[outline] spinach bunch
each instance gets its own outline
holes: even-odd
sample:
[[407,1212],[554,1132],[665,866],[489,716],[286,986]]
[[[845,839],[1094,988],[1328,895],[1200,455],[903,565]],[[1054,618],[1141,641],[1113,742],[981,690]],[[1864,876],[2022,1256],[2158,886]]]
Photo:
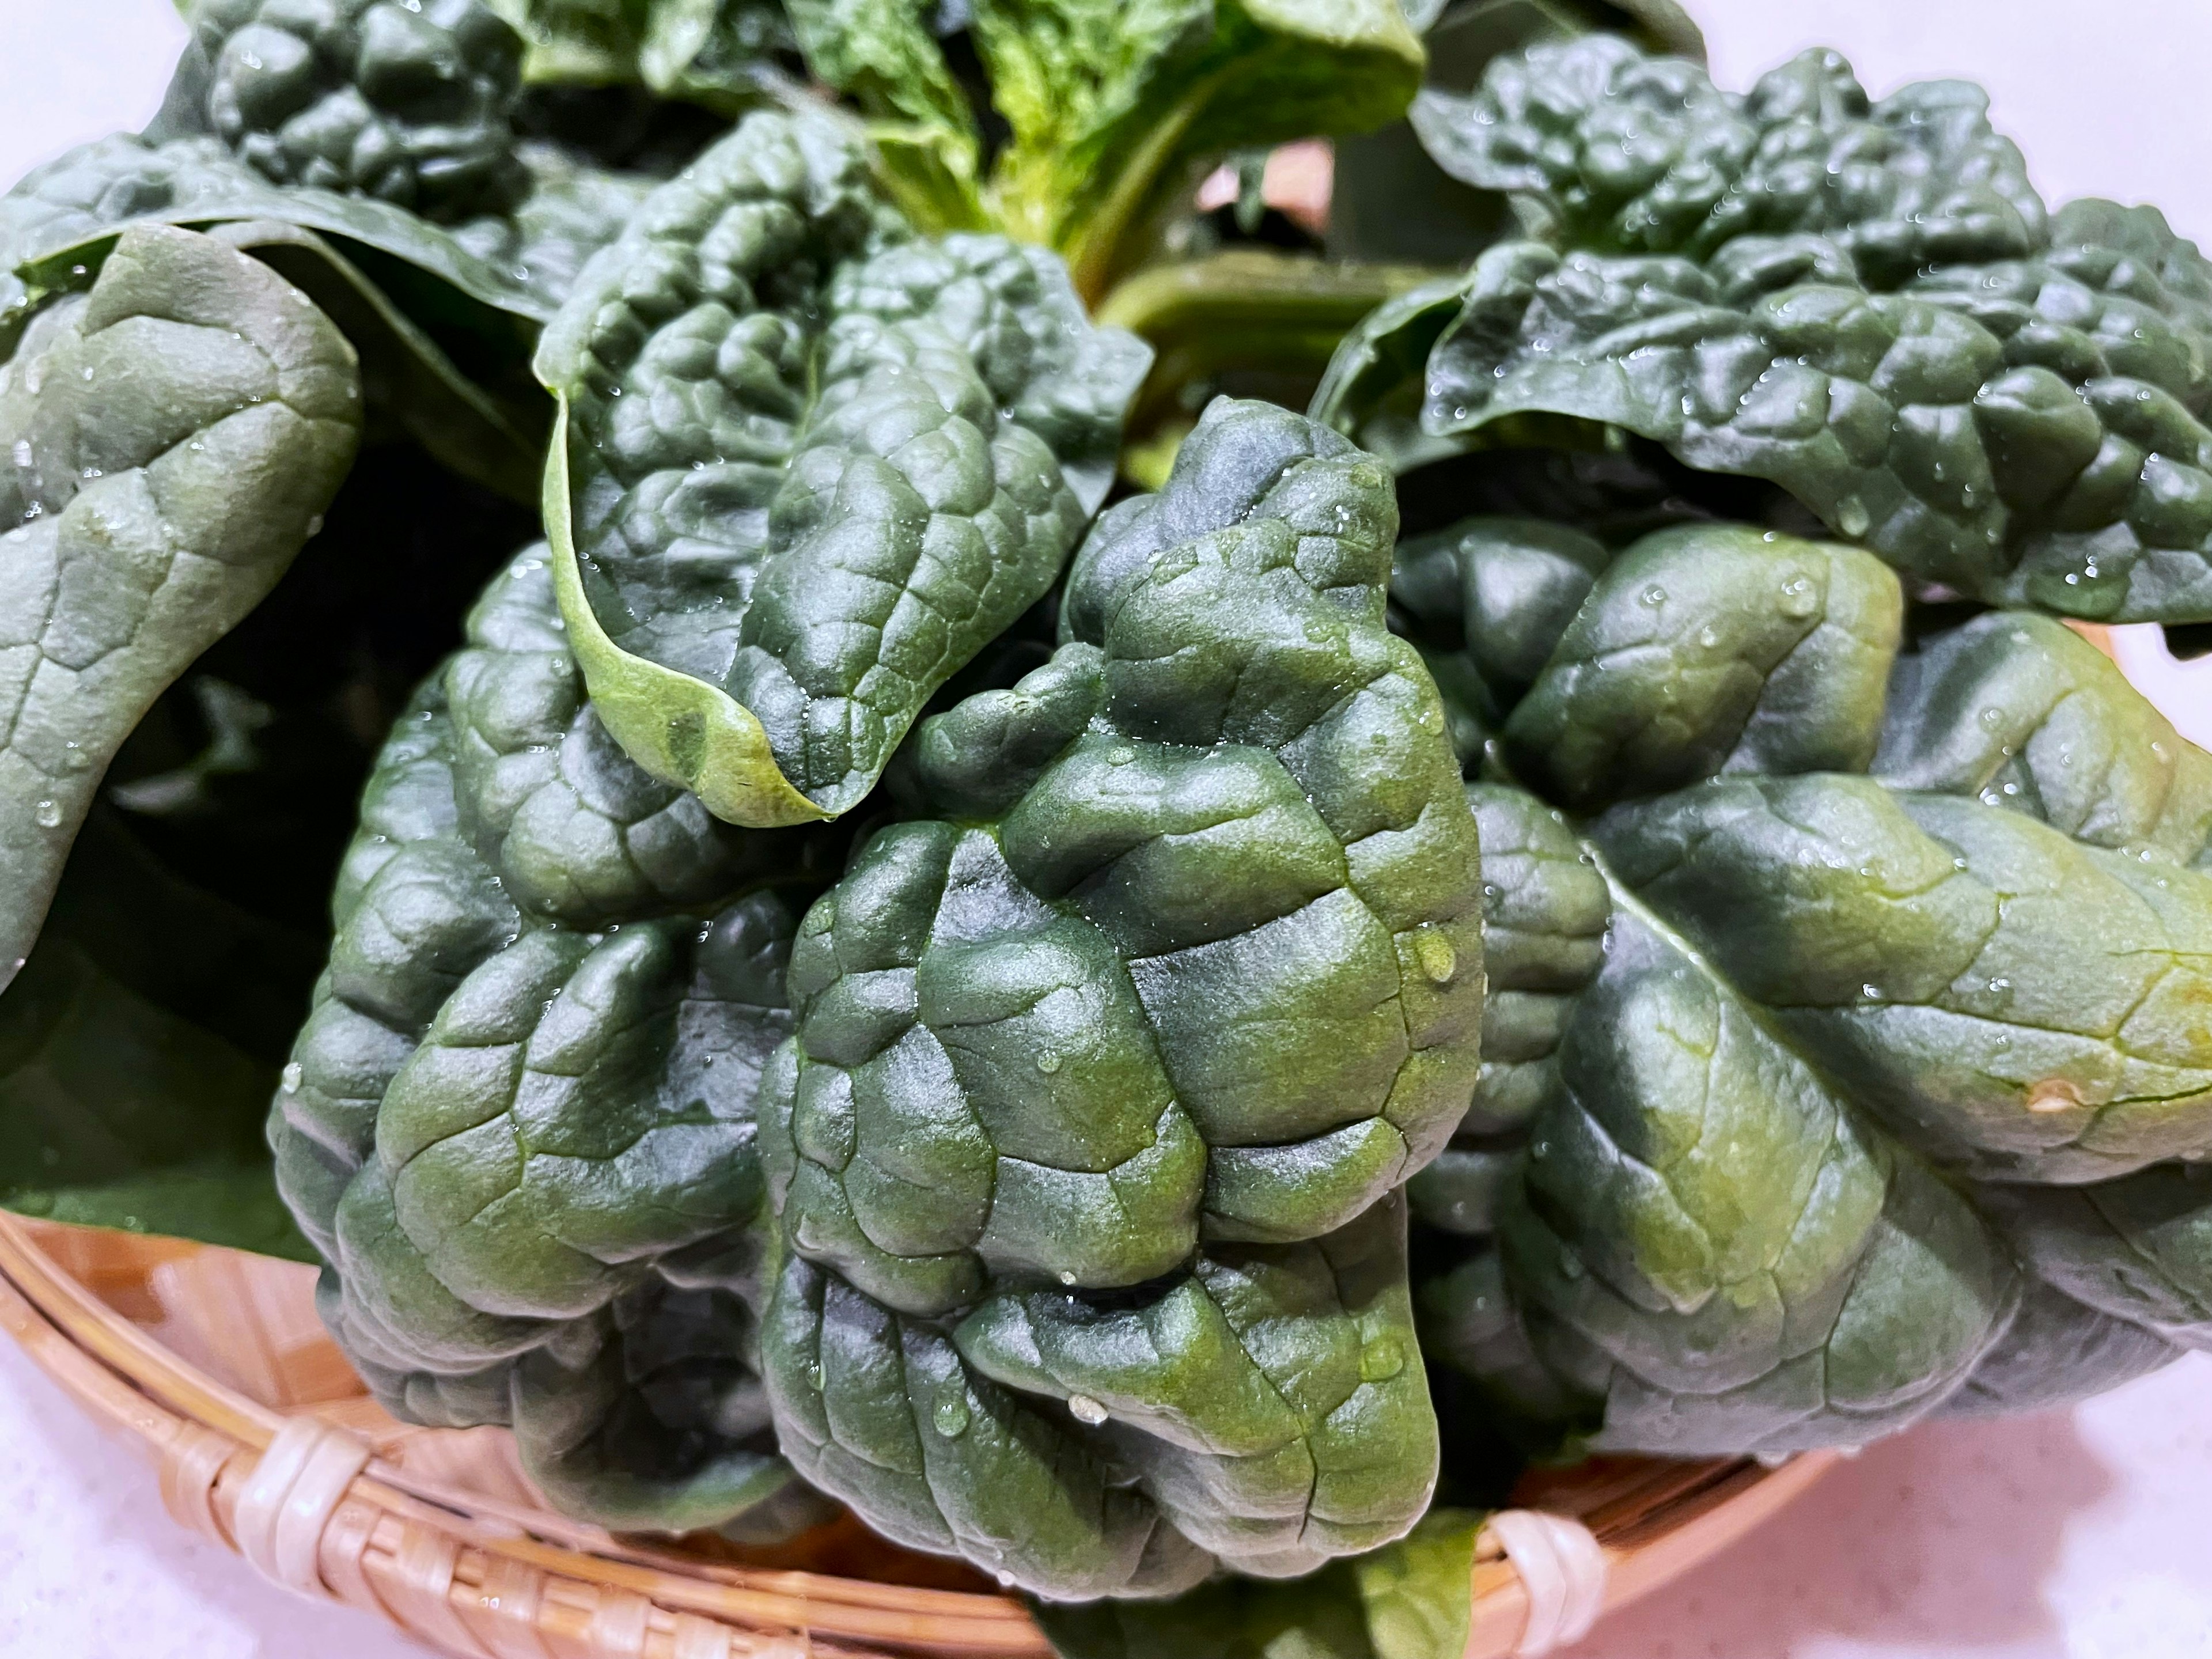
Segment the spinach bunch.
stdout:
[[[1082,0],[191,0],[190,46],[154,125],[72,151],[0,198],[0,1202],[319,1260],[324,1318],[378,1397],[414,1422],[505,1425],[548,1501],[615,1528],[774,1539],[845,1505],[883,1534],[1024,1589],[1062,1651],[1431,1659],[1463,1648],[1477,1514],[1526,1452],[1762,1453],[1859,1443],[1927,1415],[2061,1404],[2212,1340],[2212,767],[2070,621],[2212,624],[2212,267],[2150,209],[2044,204],[1973,88],[1943,82],[1873,100],[1824,52],[1728,94],[1672,0],[1168,0],[1136,9]],[[1269,146],[1337,139],[1327,234],[1267,208]],[[1192,185],[1225,161],[1239,201],[1201,212]]]

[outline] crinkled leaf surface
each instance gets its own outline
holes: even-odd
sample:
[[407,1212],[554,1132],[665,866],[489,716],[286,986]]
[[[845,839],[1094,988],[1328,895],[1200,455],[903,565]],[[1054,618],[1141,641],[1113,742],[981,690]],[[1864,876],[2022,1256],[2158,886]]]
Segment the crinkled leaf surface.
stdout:
[[1419,1516],[1434,1474],[1433,1422],[1406,1316],[1399,1182],[1435,1153],[1472,1086],[1482,994],[1479,851],[1434,690],[1411,648],[1384,627],[1382,587],[1396,517],[1387,471],[1334,434],[1276,407],[1219,401],[1186,443],[1165,490],[1109,511],[1074,566],[1056,655],[1009,690],[978,693],[921,728],[908,784],[928,811],[880,830],[801,927],[789,975],[799,1027],[763,1083],[761,1139],[787,1258],[769,1322],[766,1358],[787,1455],[893,1538],[968,1558],[1049,1598],[1166,1593],[1194,1583],[1213,1561],[1277,1577],[1388,1541]]
[[264,266],[208,238],[170,228],[126,232],[88,294],[58,299],[33,315],[0,375],[0,987],[23,964],[109,760],[162,690],[267,593],[313,529],[350,465],[361,424],[360,390],[353,352],[326,318]]
[[716,813],[739,823],[785,824],[840,814],[860,801],[932,692],[1047,592],[1110,479],[1121,416],[1147,359],[1133,337],[1090,325],[1054,256],[989,236],[907,242],[870,198],[860,152],[827,119],[760,113],[648,199],[620,240],[594,259],[540,348],[538,373],[562,399],[564,425],[547,479],[547,514],[580,659],[607,729],[652,773],[695,790]]
[[556,1504],[612,1526],[680,1530],[720,1524],[781,1489],[789,1475],[768,1450],[766,1406],[752,1359],[762,1182],[753,1147],[752,1096],[767,1054],[790,1027],[781,976],[796,910],[830,850],[817,834],[738,832],[626,759],[586,704],[542,547],[519,555],[471,617],[468,646],[425,687],[380,758],[335,899],[336,940],[268,1121],[283,1195],[325,1262],[325,1320],[382,1399],[412,1421],[513,1424],[525,1465]]
[[1485,848],[1490,974],[1481,1077],[1454,1144],[1412,1184],[1418,1214],[1466,1243],[1423,1293],[1426,1335],[1517,1414],[1607,1448],[1695,1455],[1860,1443],[1943,1405],[2014,1410],[2072,1399],[2149,1367],[2200,1335],[2206,1256],[2179,1243],[2150,1289],[2130,1241],[2201,1227],[2202,1185],[2186,1172],[2212,1152],[2211,759],[2181,739],[2090,644],[2047,617],[2002,611],[1905,639],[1899,581],[1868,553],[1728,525],[1686,525],[1612,543],[1556,522],[1490,518],[1401,550],[1400,603],[1461,702]]
[[31,173],[0,201],[0,328],[18,329],[40,295],[82,289],[97,273],[124,226],[159,222],[205,228],[275,267],[328,312],[361,352],[371,418],[388,422],[467,477],[534,501],[550,407],[526,368],[539,328],[589,255],[614,236],[651,181],[583,165],[551,144],[529,143],[514,149],[530,188],[514,210],[442,227],[376,198],[271,185],[209,137],[181,137],[156,147],[125,135],[85,146]]
[[1462,109],[1422,118],[1431,150],[1465,179],[1514,192],[1553,224],[1553,242],[1509,242],[1486,252],[1462,283],[1458,313],[1437,335],[1435,311],[1375,319],[1319,395],[1316,413],[1352,432],[1382,412],[1394,388],[1375,366],[1427,352],[1418,420],[1425,435],[1463,445],[1512,417],[1565,416],[1655,439],[1695,468],[1770,480],[1924,590],[2118,623],[2212,616],[2211,267],[2153,210],[2088,201],[2046,215],[2012,145],[1990,131],[1978,88],[1936,82],[1870,101],[1833,54],[1808,53],[1741,97],[1718,92],[1692,64],[1646,58],[1620,40],[1599,36],[1502,61]]
[[1515,232],[1509,204],[1500,190],[1469,184],[1442,168],[1424,147],[1423,135],[1433,108],[1449,114],[1480,83],[1486,67],[1503,55],[1540,40],[1571,39],[1596,30],[1620,31],[1647,46],[1703,61],[1705,43],[1697,27],[1670,0],[1643,0],[1629,7],[1586,0],[1431,0],[1403,8],[1422,35],[1429,62],[1411,117],[1336,143],[1328,239],[1330,255],[1341,259],[1419,262],[1433,266],[1462,266],[1481,248]]

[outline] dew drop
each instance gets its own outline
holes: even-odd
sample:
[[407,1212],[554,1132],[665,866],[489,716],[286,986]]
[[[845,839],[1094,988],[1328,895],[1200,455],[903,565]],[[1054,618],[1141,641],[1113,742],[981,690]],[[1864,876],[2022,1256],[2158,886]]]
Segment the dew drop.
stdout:
[[1396,1338],[1385,1334],[1369,1341],[1362,1349],[1359,1360],[1359,1373],[1363,1382],[1379,1382],[1395,1377],[1403,1370],[1406,1361],[1403,1346]]
[[1668,596],[1663,587],[1656,584],[1645,587],[1639,596],[1641,603],[1649,607],[1656,607],[1665,604]]
[[64,742],[63,763],[65,770],[81,772],[88,769],[92,763],[89,756],[85,753],[78,743],[72,740]]
[[42,799],[35,804],[33,814],[35,822],[40,827],[50,830],[57,828],[61,824],[64,814],[60,805],[52,799]]
[[318,514],[311,517],[307,522],[307,533],[310,538],[319,534],[324,527],[325,520],[324,515]]
[[2027,1094],[2026,1103],[2027,1111],[2037,1114],[2053,1114],[2074,1109],[2083,1103],[2076,1085],[2063,1079],[2047,1079],[2033,1085]]
[[1125,765],[1136,760],[1136,751],[1128,746],[1116,746],[1109,750],[1106,757],[1109,764],[1116,766]]
[[94,380],[94,369],[88,365],[82,372],[82,377],[84,381],[89,383]]
[[1559,1266],[1562,1274],[1570,1280],[1578,1280],[1584,1276],[1586,1271],[1583,1265],[1572,1251],[1563,1248],[1560,1253]]
[[1054,1073],[1060,1068],[1062,1062],[1060,1055],[1055,1051],[1046,1049],[1037,1054],[1036,1063],[1038,1071],[1048,1075]]
[[1870,526],[1870,516],[1863,503],[1854,498],[1844,500],[1838,507],[1837,526],[1845,537],[1857,538],[1865,535]]
[[1990,994],[2001,996],[2009,995],[2013,988],[2012,983],[2008,977],[1994,977],[1989,981],[1987,988]]
[[281,1072],[281,1078],[283,1091],[288,1094],[296,1093],[302,1083],[304,1073],[301,1062],[294,1060],[287,1063]]
[[1881,995],[1878,988],[1871,983],[1863,983],[1861,988],[1861,995],[1863,1000],[1869,1001],[1878,1000]]
[[34,463],[32,446],[27,439],[17,439],[12,446],[12,455],[15,465],[20,468],[28,468]]
[[1800,574],[1784,583],[1780,590],[1779,609],[1784,616],[1795,618],[1808,617],[1819,606],[1812,581]]
[[2003,713],[2001,708],[1993,706],[1984,708],[1979,711],[1978,718],[1984,727],[1995,731],[2003,721]]
[[1721,636],[1717,629],[1709,626],[1701,629],[1698,636],[1698,642],[1702,648],[1709,651],[1717,647],[1721,641]]
[[1079,1393],[1070,1395],[1067,1404],[1070,1413],[1077,1420],[1089,1425],[1095,1426],[1103,1423],[1109,1416],[1108,1409],[1103,1403],[1091,1397]]
[[1077,1282],[1077,1276],[1073,1271],[1062,1270],[1057,1275],[1059,1280],[1064,1286],[1073,1286]]
[[1421,971],[1432,981],[1438,984],[1449,982],[1456,969],[1456,952],[1450,940],[1437,931],[1425,929],[1416,933],[1413,945],[1413,954]]
[[932,1414],[933,1425],[939,1435],[947,1438],[957,1438],[965,1432],[970,1424],[970,1413],[964,1397],[964,1390],[947,1394],[936,1403]]

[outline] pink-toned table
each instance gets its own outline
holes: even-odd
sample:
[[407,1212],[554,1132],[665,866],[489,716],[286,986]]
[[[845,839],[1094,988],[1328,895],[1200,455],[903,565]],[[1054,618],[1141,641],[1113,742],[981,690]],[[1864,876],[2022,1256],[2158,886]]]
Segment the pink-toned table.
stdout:
[[[1680,1583],[1601,1626],[1576,1659],[2190,1659],[2212,1655],[2212,1360],[2199,1356],[2068,1414],[1998,1424],[1930,1424],[1866,1452],[1771,1526]],[[1968,75],[1991,88],[1998,124],[2021,141],[2046,198],[2096,194],[2157,201],[2185,234],[2212,239],[2212,3],[2185,0],[1689,0],[1712,39],[1717,76],[1734,87],[1815,41],[1843,49],[1875,93],[1925,76]],[[21,1354],[0,1340],[0,1659],[419,1659],[421,1652],[355,1613],[296,1601],[258,1582],[238,1559],[176,1528],[160,1510],[150,1471],[122,1445],[105,1441]],[[168,0],[0,0],[0,182],[75,143],[142,123],[153,111],[183,34]],[[2212,745],[2212,659],[2192,670],[2166,659],[2154,633],[2122,632],[2122,662],[2197,741]]]

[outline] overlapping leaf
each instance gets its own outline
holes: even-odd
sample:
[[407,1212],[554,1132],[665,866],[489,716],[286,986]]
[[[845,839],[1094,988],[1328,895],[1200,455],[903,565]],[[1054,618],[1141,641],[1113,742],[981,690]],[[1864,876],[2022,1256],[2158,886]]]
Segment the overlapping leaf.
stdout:
[[757,113],[647,201],[622,240],[593,261],[542,346],[538,368],[565,410],[546,494],[567,617],[607,728],[651,772],[690,788],[732,822],[779,825],[843,813],[864,797],[928,696],[1048,589],[1110,478],[1121,411],[1142,374],[1146,353],[1130,337],[1089,325],[1053,256],[987,236],[908,244],[869,196],[863,156],[828,120]]
[[1833,54],[1808,54],[1740,98],[1721,93],[1686,62],[1645,59],[1620,40],[1596,37],[1501,62],[1464,110],[1426,127],[1431,149],[1464,178],[1517,193],[1552,221],[1552,241],[1506,243],[1485,252],[1455,291],[1375,319],[1340,356],[1316,411],[1348,431],[1409,415],[1396,366],[1420,357],[1417,422],[1426,438],[1463,447],[1505,422],[1540,416],[1599,424],[1658,441],[1693,467],[1779,483],[1844,538],[1873,550],[1923,590],[2111,621],[2187,620],[2212,611],[2212,379],[2207,375],[2212,269],[2154,212],[2085,201],[2048,216],[2027,185],[2016,149],[1989,130],[1978,88],[1931,82],[1872,103]]
[[265,267],[204,236],[151,227],[125,234],[88,294],[52,303],[33,317],[0,377],[0,988],[22,966],[110,759],[161,692],[268,592],[313,530],[349,466],[361,427],[360,389],[352,351],[326,319]]
[[2089,644],[2043,617],[1999,611],[1905,642],[1898,580],[1867,553],[1724,525],[1678,526],[1613,546],[1559,524],[1471,520],[1401,564],[1407,610],[1458,670],[1487,781],[1468,786],[1486,839],[1492,975],[1484,1071],[1456,1143],[1413,1182],[1423,1218],[1475,1244],[1424,1294],[1432,1340],[1516,1412],[1601,1446],[1687,1454],[1787,1449],[1870,1439],[1957,1397],[1974,1410],[2055,1404],[2149,1367],[2197,1336],[2188,1302],[2209,1287],[2189,1244],[2172,1248],[2163,1288],[2146,1291],[2126,1240],[2197,1225],[2187,1170],[2212,1150],[2212,886],[2202,862],[2212,806],[2212,761],[2179,738]]
[[526,1467],[556,1502],[611,1524],[680,1530],[721,1524],[781,1490],[790,1477],[769,1451],[766,1409],[752,1357],[762,1183],[753,1149],[752,1097],[767,1053],[790,1026],[781,977],[799,896],[817,880],[818,838],[732,831],[689,796],[646,777],[617,750],[586,702],[540,549],[517,556],[471,617],[470,645],[428,684],[379,760],[335,902],[337,939],[269,1120],[281,1190],[325,1262],[325,1316],[350,1356],[394,1410],[429,1423],[512,1422]]
[[1407,1319],[1398,1184],[1437,1152],[1473,1085],[1481,995],[1479,853],[1432,686],[1383,621],[1382,583],[1395,522],[1386,471],[1340,439],[1282,410],[1220,401],[1206,413],[1161,495],[1126,502],[1103,519],[1071,576],[1057,655],[1010,690],[979,693],[921,729],[911,781],[929,813],[879,831],[801,927],[790,975],[799,1029],[763,1083],[762,1143],[787,1257],[769,1321],[767,1363],[787,1449],[807,1475],[903,1542],[961,1553],[1051,1598],[1164,1593],[1194,1583],[1214,1560],[1267,1577],[1291,1576],[1396,1537],[1419,1515],[1433,1472],[1432,1421]]

